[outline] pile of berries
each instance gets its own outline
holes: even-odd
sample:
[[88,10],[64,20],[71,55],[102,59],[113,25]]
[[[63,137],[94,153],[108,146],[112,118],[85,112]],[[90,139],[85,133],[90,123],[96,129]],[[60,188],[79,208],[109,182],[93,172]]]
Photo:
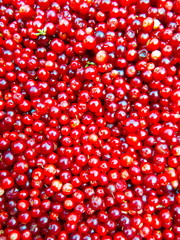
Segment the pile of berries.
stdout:
[[0,0],[0,240],[156,240],[180,240],[180,70],[180,0]]

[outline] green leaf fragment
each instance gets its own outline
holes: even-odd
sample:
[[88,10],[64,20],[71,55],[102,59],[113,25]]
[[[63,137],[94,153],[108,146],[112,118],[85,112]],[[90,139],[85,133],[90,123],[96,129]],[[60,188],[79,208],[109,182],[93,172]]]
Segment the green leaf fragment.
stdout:
[[38,36],[41,35],[46,35],[46,28],[42,28],[44,29],[40,29],[36,30],[39,32],[35,34]]
[[86,67],[90,66],[91,65],[97,65],[93,62],[90,62],[88,61],[85,66]]

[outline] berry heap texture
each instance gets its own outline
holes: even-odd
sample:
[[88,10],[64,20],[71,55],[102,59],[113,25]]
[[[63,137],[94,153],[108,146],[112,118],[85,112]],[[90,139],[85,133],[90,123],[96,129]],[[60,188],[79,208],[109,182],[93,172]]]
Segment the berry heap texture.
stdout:
[[0,0],[0,176],[0,240],[160,240],[180,240],[180,78],[180,0]]

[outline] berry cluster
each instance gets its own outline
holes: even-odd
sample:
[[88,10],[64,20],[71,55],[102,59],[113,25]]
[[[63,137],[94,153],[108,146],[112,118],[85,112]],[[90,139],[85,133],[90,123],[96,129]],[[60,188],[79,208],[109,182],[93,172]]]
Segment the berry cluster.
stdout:
[[180,0],[0,0],[0,153],[0,240],[160,240],[180,240],[180,78]]

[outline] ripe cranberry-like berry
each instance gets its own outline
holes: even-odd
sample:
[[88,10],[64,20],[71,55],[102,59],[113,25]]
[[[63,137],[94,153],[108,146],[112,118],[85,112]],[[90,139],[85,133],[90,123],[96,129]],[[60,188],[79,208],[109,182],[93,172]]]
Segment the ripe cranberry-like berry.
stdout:
[[163,240],[180,240],[180,79],[180,0],[40,0],[1,0],[0,7],[0,210],[0,240]]

